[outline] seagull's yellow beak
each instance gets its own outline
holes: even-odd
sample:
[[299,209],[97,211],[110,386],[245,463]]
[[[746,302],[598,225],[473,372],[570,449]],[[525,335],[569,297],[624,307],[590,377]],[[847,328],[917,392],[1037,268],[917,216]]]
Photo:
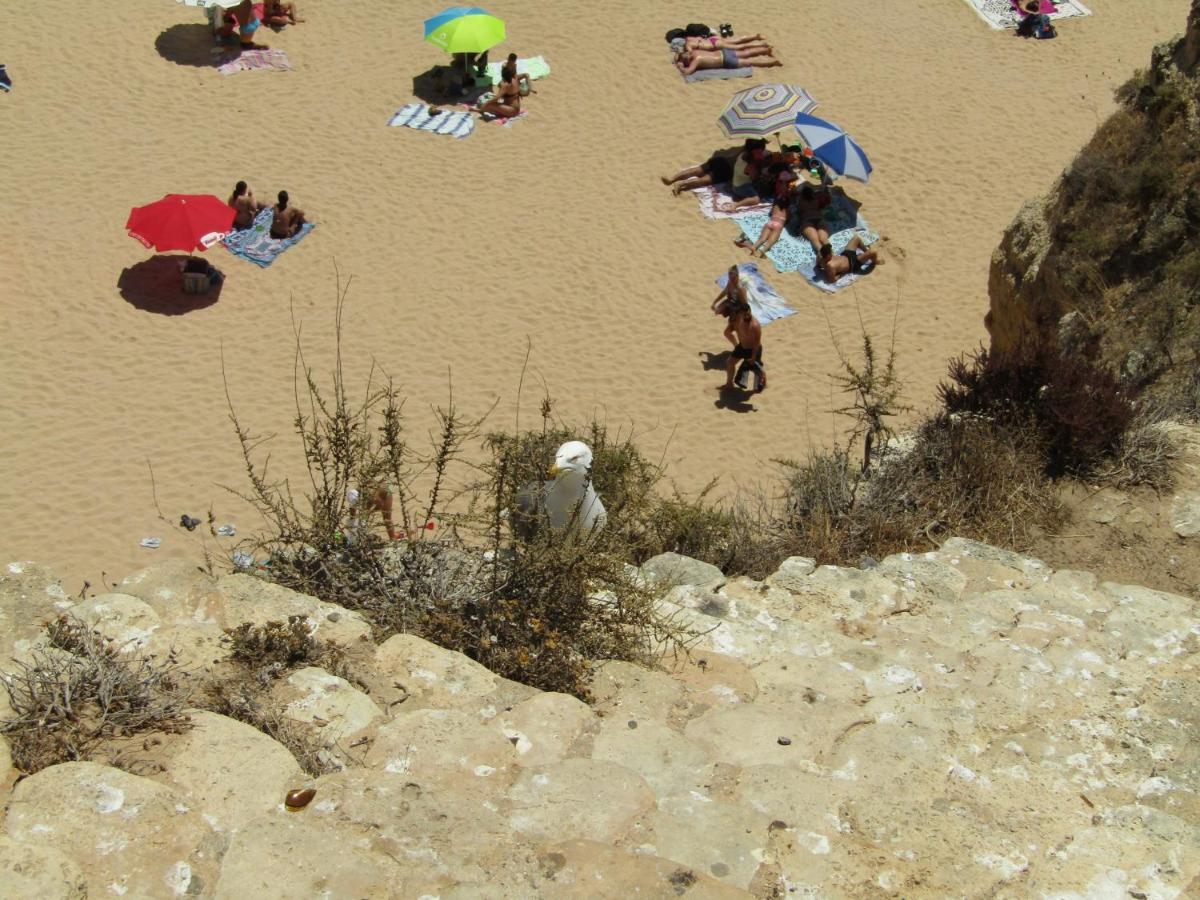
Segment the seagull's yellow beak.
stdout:
[[555,478],[559,475],[561,471],[559,467],[555,464],[550,467],[547,474],[549,478]]

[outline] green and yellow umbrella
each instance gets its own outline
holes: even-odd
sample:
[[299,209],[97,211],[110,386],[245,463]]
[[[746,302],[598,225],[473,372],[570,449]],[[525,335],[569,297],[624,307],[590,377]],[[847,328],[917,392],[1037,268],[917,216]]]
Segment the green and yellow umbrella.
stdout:
[[426,41],[450,53],[481,53],[504,41],[506,36],[505,23],[497,17],[478,11],[465,14],[448,16],[462,7],[450,9],[427,22],[426,35]]

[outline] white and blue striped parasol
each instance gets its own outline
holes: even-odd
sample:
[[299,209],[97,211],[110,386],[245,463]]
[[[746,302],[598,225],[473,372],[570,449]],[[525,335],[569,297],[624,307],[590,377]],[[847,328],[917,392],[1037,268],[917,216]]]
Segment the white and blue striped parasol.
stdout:
[[838,175],[853,178],[862,182],[867,182],[872,171],[872,166],[864,151],[845,131],[835,124],[806,113],[800,113],[795,118],[795,128],[807,145],[811,148],[813,155]]
[[780,131],[793,122],[797,113],[806,112],[816,107],[816,102],[806,90],[792,85],[776,84],[767,84],[740,91],[732,98],[717,121],[727,134],[733,137],[766,137]]

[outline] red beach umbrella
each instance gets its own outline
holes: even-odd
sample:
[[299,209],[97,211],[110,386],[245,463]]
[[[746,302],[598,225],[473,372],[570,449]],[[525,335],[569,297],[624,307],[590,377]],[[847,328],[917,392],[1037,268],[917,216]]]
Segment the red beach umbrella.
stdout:
[[236,213],[234,209],[215,196],[170,194],[155,202],[132,209],[126,224],[128,233],[147,247],[158,251],[181,250],[189,252],[206,249],[221,240],[231,228]]

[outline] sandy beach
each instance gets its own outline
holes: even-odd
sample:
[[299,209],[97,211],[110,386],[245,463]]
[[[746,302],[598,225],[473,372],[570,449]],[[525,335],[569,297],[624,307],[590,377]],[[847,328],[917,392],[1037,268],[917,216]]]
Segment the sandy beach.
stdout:
[[[948,358],[983,342],[989,257],[1022,202],[1044,192],[1113,108],[1112,91],[1148,59],[1150,47],[1180,31],[1188,0],[1088,1],[1096,15],[1063,21],[1056,42],[1023,41],[988,28],[961,0],[883,0],[850,8],[833,0],[762,0],[743,9],[712,2],[538,2],[489,5],[507,23],[508,41],[497,50],[544,56],[553,68],[512,127],[481,123],[465,141],[385,125],[412,98],[412,78],[446,57],[421,39],[421,21],[437,8],[402,0],[371,6],[306,0],[304,24],[262,39],[288,53],[293,71],[215,72],[201,13],[166,0],[123,0],[119,8],[53,2],[0,5],[0,59],[13,75],[14,91],[0,97],[0,213],[6,226],[0,249],[0,434],[0,547],[7,559],[30,558],[54,566],[74,587],[198,548],[156,518],[148,462],[165,516],[215,514],[246,532],[254,525],[244,505],[220,486],[243,486],[242,465],[226,408],[225,381],[242,418],[257,432],[276,432],[280,470],[295,472],[292,316],[302,322],[309,362],[324,371],[331,360],[336,266],[350,287],[343,338],[349,376],[361,380],[373,362],[404,388],[413,432],[423,435],[452,378],[455,403],[469,415],[495,407],[490,425],[512,427],[522,362],[531,347],[521,416],[533,423],[544,383],[565,422],[596,415],[636,433],[648,453],[665,453],[671,479],[688,490],[719,476],[725,489],[770,479],[772,458],[793,457],[836,436],[829,374],[838,368],[838,347],[856,353],[860,323],[885,342],[895,318],[897,363],[911,406],[928,406]],[[719,321],[708,310],[722,269],[743,259],[733,222],[705,220],[692,196],[673,197],[658,179],[729,145],[714,122],[731,94],[756,82],[801,84],[867,150],[876,169],[869,185],[841,182],[882,240],[888,264],[850,289],[830,295],[760,262],[769,281],[799,312],[764,329],[769,391],[733,408],[718,402],[721,373],[703,368],[705,355],[725,350]],[[309,237],[262,270],[215,247],[206,256],[228,275],[216,303],[180,313],[182,301],[118,287],[124,271],[154,256],[124,232],[129,209],[173,192],[227,195],[240,178],[266,198],[283,188],[319,224]],[[678,24],[731,21],[737,31],[768,35],[785,64],[745,80],[685,84],[671,66],[662,33]],[[163,539],[156,552],[137,545],[147,535]]]

